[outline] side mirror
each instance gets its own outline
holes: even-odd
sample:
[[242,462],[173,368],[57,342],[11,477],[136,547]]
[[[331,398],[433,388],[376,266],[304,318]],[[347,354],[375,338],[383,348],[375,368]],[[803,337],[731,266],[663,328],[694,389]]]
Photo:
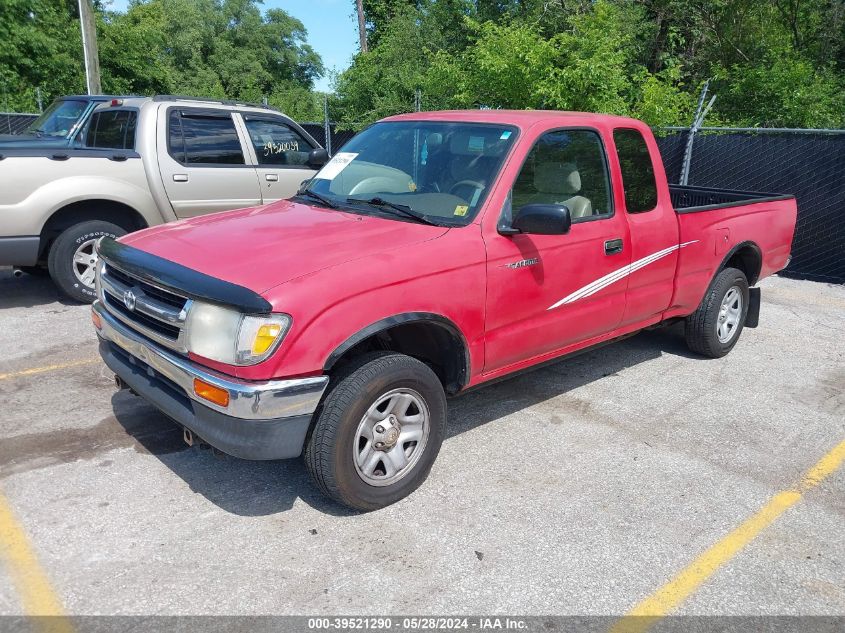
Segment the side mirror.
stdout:
[[568,233],[571,227],[571,214],[568,206],[556,204],[528,204],[519,209],[516,218],[513,222],[513,229],[525,234],[558,235]]
[[327,163],[329,159],[327,151],[322,148],[317,148],[310,151],[306,164],[312,168],[319,169]]

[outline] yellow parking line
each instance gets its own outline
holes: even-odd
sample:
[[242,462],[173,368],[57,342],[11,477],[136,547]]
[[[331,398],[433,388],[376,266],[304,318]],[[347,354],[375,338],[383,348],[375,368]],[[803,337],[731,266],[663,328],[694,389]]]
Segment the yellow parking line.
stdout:
[[69,633],[73,630],[69,622],[64,616],[64,612],[59,598],[53,590],[30,545],[24,530],[15,517],[5,498],[0,493],[0,556],[20,598],[24,614],[28,616],[54,616],[52,617],[39,617],[36,622],[42,630],[54,633]]
[[611,633],[643,633],[676,608],[723,565],[728,562],[763,530],[802,498],[803,494],[819,484],[838,469],[845,460],[845,440],[836,446],[804,474],[800,482],[795,488],[777,493],[756,513],[703,553],[659,590],[638,604],[611,628]]
[[4,373],[0,374],[0,380],[32,375],[79,366],[96,363],[101,359],[97,358],[89,358],[80,360],[27,369],[15,372]]

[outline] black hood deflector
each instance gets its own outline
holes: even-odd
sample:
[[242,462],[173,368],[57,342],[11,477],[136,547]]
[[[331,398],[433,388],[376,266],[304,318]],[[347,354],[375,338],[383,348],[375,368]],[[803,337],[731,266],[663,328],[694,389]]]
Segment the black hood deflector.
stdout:
[[121,243],[109,237],[104,237],[98,242],[98,255],[109,264],[129,274],[149,282],[166,287],[191,298],[235,308],[247,314],[260,314],[272,312],[272,305],[259,294],[245,287],[213,277],[163,258]]

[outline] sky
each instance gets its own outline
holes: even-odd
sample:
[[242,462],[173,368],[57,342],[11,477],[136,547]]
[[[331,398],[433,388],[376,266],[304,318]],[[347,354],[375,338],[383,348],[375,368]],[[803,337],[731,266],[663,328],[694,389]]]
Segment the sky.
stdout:
[[[264,0],[262,9],[280,8],[301,21],[308,32],[308,42],[322,58],[326,70],[342,71],[350,65],[352,57],[357,50],[357,27],[352,0]],[[316,90],[330,91],[328,71],[325,76],[316,82]],[[110,6],[113,10],[124,11],[128,4],[128,0],[113,0]]]

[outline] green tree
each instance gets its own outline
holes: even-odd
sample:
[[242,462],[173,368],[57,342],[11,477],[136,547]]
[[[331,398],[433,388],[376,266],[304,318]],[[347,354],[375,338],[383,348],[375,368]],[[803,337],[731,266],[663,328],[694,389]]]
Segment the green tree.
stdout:
[[[267,96],[271,105],[287,107],[293,117],[319,118],[322,109],[318,98],[312,94],[314,80],[323,74],[322,61],[307,43],[307,34],[302,23],[278,8],[261,13],[258,0],[134,0],[125,13],[110,12],[97,5],[98,33],[103,91],[124,94],[167,93],[258,101]],[[32,94],[39,85],[46,98],[84,90],[84,73],[75,0],[8,0],[9,10],[0,11],[0,33],[7,44],[0,51],[0,78],[8,98],[6,107],[31,111],[35,105]]]

